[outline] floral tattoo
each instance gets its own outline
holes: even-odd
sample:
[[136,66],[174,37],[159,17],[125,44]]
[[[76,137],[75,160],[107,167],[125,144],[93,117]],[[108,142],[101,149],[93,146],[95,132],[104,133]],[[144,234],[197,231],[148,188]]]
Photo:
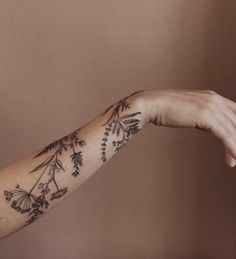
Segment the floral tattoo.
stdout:
[[[78,151],[77,149],[82,147],[86,144],[84,140],[80,139],[78,135],[80,129],[77,130],[68,135],[67,135],[43,148],[34,158],[47,154],[49,152],[53,151],[51,155],[45,160],[32,170],[28,173],[40,173],[39,177],[30,190],[26,190],[17,185],[14,190],[9,191],[5,190],[4,193],[6,200],[10,203],[11,207],[17,211],[22,214],[27,213],[28,219],[25,223],[25,226],[33,222],[39,218],[49,206],[51,201],[60,198],[66,194],[68,190],[68,187],[59,187],[57,180],[58,175],[62,172],[65,172],[61,157],[64,152],[71,152],[70,157],[71,161],[73,164],[73,171],[71,175],[76,178],[80,173],[80,169],[83,165],[82,151]],[[44,177],[46,180],[42,181]]]
[[123,112],[130,108],[130,105],[128,101],[129,97],[130,97],[142,91],[138,91],[122,99],[116,103],[112,105],[106,109],[102,116],[108,113],[112,108],[113,110],[110,116],[106,122],[101,126],[105,126],[104,137],[102,138],[101,149],[101,159],[104,163],[107,159],[106,152],[107,144],[110,139],[112,135],[116,136],[116,139],[111,141],[114,148],[115,153],[119,151],[127,142],[132,135],[136,134],[139,130],[139,126],[140,120],[136,117],[142,112],[137,112],[128,114]]

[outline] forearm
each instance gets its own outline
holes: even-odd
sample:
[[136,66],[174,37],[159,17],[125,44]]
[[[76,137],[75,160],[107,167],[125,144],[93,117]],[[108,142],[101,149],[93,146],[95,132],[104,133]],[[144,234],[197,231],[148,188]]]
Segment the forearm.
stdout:
[[223,142],[226,152],[226,163],[232,167],[236,165],[236,140],[235,136],[236,128],[236,103],[211,91],[206,90],[162,89],[141,91],[128,96],[111,106],[102,113],[79,129],[51,144],[32,155],[18,161],[12,165],[0,170],[0,237],[3,237],[36,220],[43,214],[62,200],[95,172],[115,154],[143,127],[150,121],[156,126],[177,127],[187,127],[200,129],[210,132]]
[[53,207],[84,182],[125,145],[143,126],[147,124],[148,120],[138,93],[134,93],[115,103],[106,110],[77,130],[45,147],[41,150],[4,168],[0,172],[0,237],[4,237],[33,222]]

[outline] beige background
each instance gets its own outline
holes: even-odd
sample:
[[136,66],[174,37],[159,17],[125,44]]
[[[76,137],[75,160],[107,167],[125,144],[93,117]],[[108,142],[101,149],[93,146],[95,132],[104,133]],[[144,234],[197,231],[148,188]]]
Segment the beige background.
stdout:
[[[0,123],[0,167],[7,165],[22,156],[77,128],[118,99],[135,90],[160,87],[212,89],[236,101],[235,79],[236,58],[235,1],[205,0],[102,0],[7,1],[0,0]],[[138,135],[113,159],[68,199],[36,223],[0,242],[0,259],[56,258],[63,259],[121,259],[194,259],[236,259],[236,169],[228,169],[224,163],[224,151],[220,143],[210,135],[196,130],[156,128],[150,125]]]

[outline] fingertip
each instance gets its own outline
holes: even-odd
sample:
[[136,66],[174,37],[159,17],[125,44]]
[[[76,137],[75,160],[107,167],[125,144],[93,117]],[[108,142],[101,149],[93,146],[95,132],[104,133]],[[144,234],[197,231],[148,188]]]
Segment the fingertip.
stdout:
[[232,168],[235,167],[236,163],[235,164],[235,160],[230,160],[232,161],[228,161],[228,166]]
[[235,159],[232,164],[232,167],[235,167],[236,165]]
[[229,166],[232,168],[236,167],[235,166],[235,163],[231,163]]
[[225,157],[225,161],[228,166],[232,168],[236,166],[236,160],[227,152],[226,151]]

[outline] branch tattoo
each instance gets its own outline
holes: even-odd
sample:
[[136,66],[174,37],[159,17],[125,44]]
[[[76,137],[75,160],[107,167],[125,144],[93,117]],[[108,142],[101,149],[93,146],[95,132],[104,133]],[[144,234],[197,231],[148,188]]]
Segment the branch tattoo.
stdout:
[[[41,150],[34,158],[42,156],[49,152],[53,151],[51,155],[45,160],[32,170],[28,174],[36,173],[40,173],[38,178],[30,190],[26,190],[22,188],[17,184],[14,190],[8,191],[5,190],[4,193],[6,200],[10,203],[11,207],[17,211],[22,214],[27,213],[29,219],[24,223],[27,225],[33,222],[39,218],[49,206],[51,201],[60,198],[67,193],[69,187],[59,187],[57,181],[57,177],[61,172],[65,172],[61,157],[64,152],[71,152],[70,157],[71,161],[73,164],[73,169],[72,176],[77,177],[80,173],[80,169],[83,165],[82,151],[77,151],[78,147],[82,147],[86,144],[84,140],[80,139],[78,135],[80,128],[70,134],[65,136],[58,140],[50,144]],[[47,179],[46,181],[43,181],[43,177]]]
[[[38,174],[37,180],[34,183],[29,190],[22,188],[18,183],[13,190],[5,190],[4,195],[6,200],[14,210],[22,214],[27,214],[27,219],[24,226],[31,224],[41,216],[46,211],[53,200],[58,199],[65,195],[68,191],[68,187],[63,186],[59,186],[57,179],[65,170],[62,160],[62,154],[67,153],[70,155],[70,160],[73,165],[72,177],[76,177],[80,174],[80,170],[83,165],[83,155],[81,150],[86,143],[85,141],[79,137],[80,128],[73,132],[50,144],[41,150],[34,158],[43,156],[50,153],[45,160],[27,174]],[[104,163],[107,160],[106,149],[109,142],[117,153],[127,142],[132,135],[136,134],[139,130],[139,126],[140,120],[136,117],[142,112],[127,113],[127,110],[130,108],[129,97],[141,91],[138,91],[124,98],[107,108],[101,116],[103,116],[112,110],[111,114],[107,120],[102,126],[104,127],[104,137],[102,138],[101,149],[101,159]]]
[[106,109],[102,116],[108,113],[112,108],[113,110],[110,116],[107,121],[102,125],[105,126],[104,137],[102,138],[101,149],[101,159],[104,163],[107,160],[106,151],[107,146],[109,141],[112,136],[116,136],[116,139],[111,141],[114,148],[114,152],[117,153],[127,142],[132,135],[136,134],[139,130],[139,126],[140,120],[136,117],[142,112],[137,112],[128,114],[124,112],[129,109],[130,105],[128,101],[129,97],[130,97],[142,91],[138,91],[122,99],[116,103],[112,105]]

